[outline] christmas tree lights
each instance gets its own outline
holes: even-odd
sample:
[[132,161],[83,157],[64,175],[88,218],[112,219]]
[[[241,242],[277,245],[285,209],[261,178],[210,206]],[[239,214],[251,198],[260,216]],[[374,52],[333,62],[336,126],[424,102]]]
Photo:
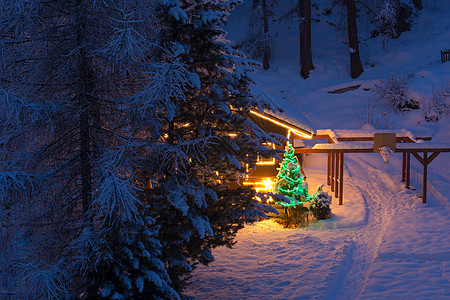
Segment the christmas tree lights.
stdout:
[[277,193],[286,196],[290,201],[290,203],[282,202],[277,202],[285,207],[301,205],[305,202],[310,201],[310,196],[308,193],[308,186],[306,180],[305,182],[303,177],[298,159],[295,155],[295,151],[291,144],[289,144],[286,150],[285,156],[278,169],[279,171],[277,175],[276,188]]

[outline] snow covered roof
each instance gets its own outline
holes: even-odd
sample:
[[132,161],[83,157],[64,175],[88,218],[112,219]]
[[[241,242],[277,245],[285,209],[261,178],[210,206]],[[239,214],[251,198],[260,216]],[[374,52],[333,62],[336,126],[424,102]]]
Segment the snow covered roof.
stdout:
[[258,112],[263,115],[271,119],[276,122],[280,122],[290,126],[308,134],[308,135],[312,136],[316,135],[316,130],[311,123],[306,117],[301,110],[295,109],[293,105],[262,90],[256,87],[252,87],[252,93],[254,97],[271,106],[274,110],[267,110],[261,109],[257,111],[252,110],[253,113]]

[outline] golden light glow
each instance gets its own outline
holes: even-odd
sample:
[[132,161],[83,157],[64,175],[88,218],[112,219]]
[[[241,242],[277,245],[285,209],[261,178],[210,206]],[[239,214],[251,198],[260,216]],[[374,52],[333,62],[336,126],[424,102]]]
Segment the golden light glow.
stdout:
[[237,137],[237,134],[235,133],[229,133],[228,136],[233,137]]
[[256,162],[256,165],[275,165],[275,160],[274,158],[270,161],[266,161]]
[[274,188],[274,186],[275,182],[271,182],[273,181],[269,178],[266,178],[263,182],[265,190],[269,192],[273,192]]
[[275,182],[270,179],[272,178],[266,178],[262,181],[258,182],[243,182],[244,186],[245,185],[253,186],[256,192],[273,192],[274,190],[274,186]]
[[259,117],[269,121],[280,126],[285,128],[300,136],[305,138],[312,139],[312,136],[302,132],[286,124],[280,122],[276,120],[265,115],[259,113],[253,110],[250,110],[250,114],[251,113]]

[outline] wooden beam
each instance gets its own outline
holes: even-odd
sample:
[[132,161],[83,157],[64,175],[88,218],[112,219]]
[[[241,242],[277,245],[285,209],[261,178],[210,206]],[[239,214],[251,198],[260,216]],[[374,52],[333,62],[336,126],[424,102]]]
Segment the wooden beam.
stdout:
[[331,165],[331,155],[329,152],[327,155],[327,185],[329,186],[331,183],[331,177],[330,173]]
[[344,157],[344,153],[340,153],[340,162],[339,173],[340,171],[339,178],[339,205],[342,205],[343,203],[343,175]]
[[[426,160],[422,159],[417,152],[410,152],[422,165],[426,165]],[[424,153],[426,153],[425,151]]]
[[427,165],[431,163],[441,152],[437,151],[435,151],[427,160]]
[[406,177],[406,153],[404,153],[406,152],[402,153],[402,178],[401,182],[405,182],[406,178],[405,175]]
[[335,197],[338,198],[339,196],[339,183],[340,177],[339,179],[340,169],[339,171],[340,165],[340,155],[341,154],[337,153],[334,155],[336,156],[335,161]]
[[427,152],[424,152],[423,155],[423,161],[424,159],[423,168],[423,174],[422,191],[422,203],[426,203],[427,187],[427,160],[428,160],[427,156]]
[[406,179],[405,177],[406,182],[405,186],[408,190],[410,187],[410,152],[406,152]]
[[331,175],[331,192],[335,192],[334,191],[335,182],[334,184],[335,179],[334,177],[335,171],[334,172],[335,167],[335,153],[331,153],[331,173],[330,171]]
[[[360,153],[373,153],[373,148],[355,148],[351,149],[345,148],[295,148],[295,154],[304,153]],[[426,151],[427,152],[450,152],[450,148],[429,148],[417,146],[417,148],[406,148],[404,149],[400,148],[396,148],[395,152],[402,153],[422,152]],[[338,144],[333,144],[336,145]]]

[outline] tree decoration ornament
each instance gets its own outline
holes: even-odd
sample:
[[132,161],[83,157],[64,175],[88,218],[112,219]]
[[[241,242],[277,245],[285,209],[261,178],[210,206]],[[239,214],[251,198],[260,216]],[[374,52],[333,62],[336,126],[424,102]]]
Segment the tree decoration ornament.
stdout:
[[295,151],[291,144],[289,144],[286,150],[285,157],[280,164],[280,168],[278,168],[279,171],[277,175],[276,188],[275,186],[276,192],[287,197],[290,201],[290,203],[282,202],[276,202],[286,207],[301,205],[305,202],[310,201],[310,197],[308,193],[308,185],[301,173],[300,165],[298,159],[295,155]]

